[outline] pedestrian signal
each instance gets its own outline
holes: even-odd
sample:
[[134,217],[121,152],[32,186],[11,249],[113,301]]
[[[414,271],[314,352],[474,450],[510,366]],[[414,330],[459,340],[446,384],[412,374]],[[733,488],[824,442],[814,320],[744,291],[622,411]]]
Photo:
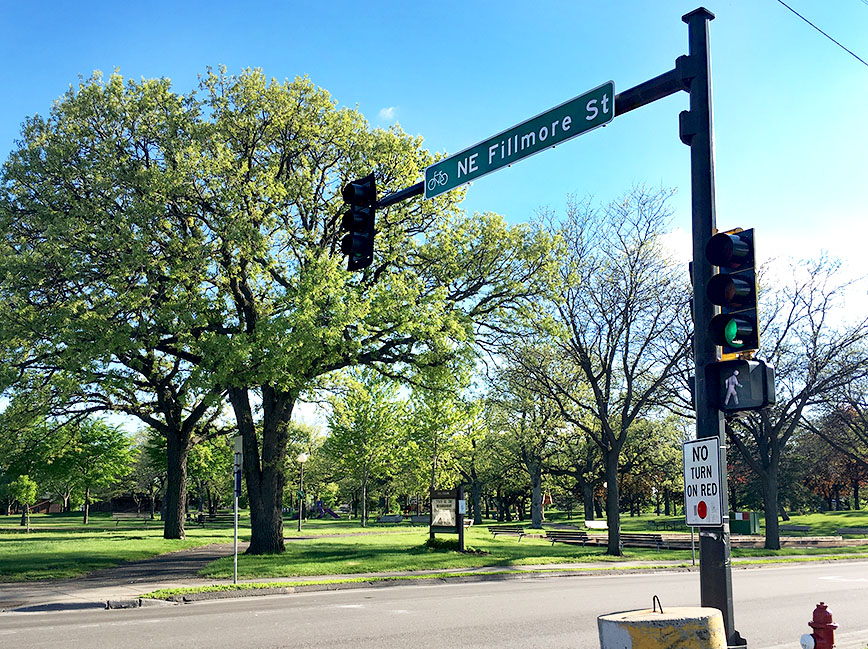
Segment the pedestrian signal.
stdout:
[[706,366],[706,380],[709,388],[712,405],[723,412],[736,412],[762,409],[774,404],[775,398],[774,367],[761,360],[732,360],[712,363]]

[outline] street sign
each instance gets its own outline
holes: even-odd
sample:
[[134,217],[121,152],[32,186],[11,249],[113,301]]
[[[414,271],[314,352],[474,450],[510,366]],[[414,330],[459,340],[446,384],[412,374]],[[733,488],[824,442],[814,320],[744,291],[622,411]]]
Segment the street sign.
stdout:
[[424,184],[424,198],[429,199],[584,133],[611,122],[614,117],[614,83],[611,81],[559,105],[426,168]]
[[687,441],[683,445],[684,490],[686,526],[722,526],[722,497],[719,440],[716,436],[697,440]]

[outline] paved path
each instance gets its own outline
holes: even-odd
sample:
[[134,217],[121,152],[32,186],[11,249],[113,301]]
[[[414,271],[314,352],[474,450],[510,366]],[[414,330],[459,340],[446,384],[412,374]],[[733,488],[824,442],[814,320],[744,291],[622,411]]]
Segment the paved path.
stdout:
[[[18,583],[5,583],[0,586],[0,611],[13,609],[40,610],[104,607],[107,600],[134,597],[155,588],[189,586],[213,582],[204,580],[196,576],[199,570],[215,560],[232,554],[233,544],[212,544],[205,546],[168,553],[149,558],[95,571],[81,577],[59,580],[47,580]],[[243,552],[247,545],[239,542],[239,551]]]

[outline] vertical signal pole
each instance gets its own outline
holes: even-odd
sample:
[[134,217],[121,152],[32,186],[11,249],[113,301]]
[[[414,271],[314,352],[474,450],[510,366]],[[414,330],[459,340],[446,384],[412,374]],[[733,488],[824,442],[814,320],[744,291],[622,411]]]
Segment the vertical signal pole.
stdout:
[[699,8],[683,16],[682,20],[688,25],[689,55],[684,63],[684,77],[689,86],[689,110],[680,114],[679,129],[682,142],[691,147],[691,185],[694,291],[694,313],[695,395],[697,438],[718,437],[721,454],[722,527],[702,528],[700,532],[700,585],[702,606],[717,608],[722,611],[728,645],[733,646],[746,644],[735,629],[733,611],[724,420],[721,412],[710,402],[705,367],[717,361],[717,348],[706,328],[714,314],[714,306],[707,297],[705,289],[713,273],[713,267],[705,261],[705,247],[716,227],[712,101],[708,24],[715,16],[705,8]]

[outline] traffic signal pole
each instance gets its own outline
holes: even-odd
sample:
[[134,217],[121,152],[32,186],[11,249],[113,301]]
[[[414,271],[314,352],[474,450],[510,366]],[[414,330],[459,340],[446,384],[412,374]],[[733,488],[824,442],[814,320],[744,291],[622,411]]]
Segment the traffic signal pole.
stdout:
[[[735,629],[733,611],[725,434],[723,413],[716,407],[711,398],[716,386],[709,385],[706,367],[718,361],[718,348],[707,327],[715,314],[715,307],[707,295],[706,288],[714,273],[714,266],[706,262],[705,246],[715,233],[716,222],[715,205],[713,125],[709,41],[709,23],[715,16],[706,9],[701,7],[681,17],[688,27],[689,55],[678,57],[672,70],[615,95],[614,100],[614,117],[681,91],[689,92],[689,110],[679,114],[679,133],[681,141],[690,147],[694,306],[695,401],[697,438],[716,438],[719,453],[722,526],[700,528],[700,590],[702,606],[718,609],[722,612],[728,646],[746,646],[746,642]],[[417,184],[377,200],[376,208],[382,208],[424,193],[424,183]]]
[[722,514],[723,526],[700,529],[700,590],[702,606],[717,608],[722,611],[728,646],[747,645],[735,629],[733,610],[725,434],[723,413],[710,402],[711,386],[707,385],[706,366],[717,361],[717,346],[704,325],[713,318],[715,308],[706,293],[706,287],[713,274],[713,266],[705,262],[705,245],[715,233],[716,222],[712,98],[708,24],[715,16],[703,7],[682,17],[688,28],[689,57],[684,66],[689,95],[689,110],[680,113],[679,130],[682,142],[690,147],[693,258],[694,316],[695,394],[695,406],[697,439],[717,437],[720,451]]

